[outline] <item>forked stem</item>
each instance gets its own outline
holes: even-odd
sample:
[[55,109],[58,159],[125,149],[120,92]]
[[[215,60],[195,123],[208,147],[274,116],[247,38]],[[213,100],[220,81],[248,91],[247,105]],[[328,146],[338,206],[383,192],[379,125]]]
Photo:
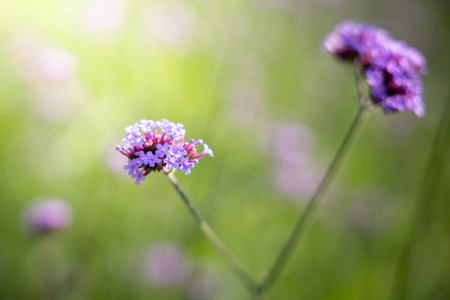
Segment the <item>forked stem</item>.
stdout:
[[235,274],[237,275],[250,291],[252,294],[256,292],[257,288],[257,285],[251,277],[247,273],[227,248],[225,245],[218,237],[206,221],[197,210],[181,188],[179,184],[174,175],[175,174],[171,172],[166,174],[169,181],[178,193],[199,226],[200,228],[206,236],[222,255],[226,260],[231,267]]
[[[267,291],[277,278],[289,258],[291,257],[294,250],[300,239],[308,221],[312,215],[315,209],[318,205],[338,166],[356,131],[359,126],[364,109],[364,105],[361,105],[339,149],[333,159],[313,196],[309,202],[304,212],[299,217],[297,224],[292,233],[271,269],[270,270],[267,276],[258,289],[255,299],[261,299],[266,291]],[[360,91],[358,91],[359,97],[361,99]]]

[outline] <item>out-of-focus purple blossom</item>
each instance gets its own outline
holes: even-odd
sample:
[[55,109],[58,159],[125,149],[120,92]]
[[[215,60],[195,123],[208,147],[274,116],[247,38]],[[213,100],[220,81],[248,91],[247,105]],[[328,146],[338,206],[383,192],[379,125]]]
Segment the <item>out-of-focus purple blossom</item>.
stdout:
[[[289,164],[294,160],[297,161],[310,156],[313,154],[315,142],[315,137],[309,128],[299,123],[286,123],[282,124],[278,124],[274,126],[274,135],[272,139],[274,147],[273,153],[278,161]],[[300,155],[299,159],[292,157],[296,157]]]
[[332,32],[327,35],[323,42],[323,46],[327,51],[344,60],[352,61],[369,48],[379,47],[389,39],[390,39],[388,33],[384,30],[372,26],[368,24],[360,23],[356,23],[352,21],[346,21],[336,26]]
[[76,71],[78,66],[78,62],[75,56],[68,52],[60,48],[46,44],[34,38],[24,37],[20,37],[13,40],[10,45],[14,61],[13,61],[16,72],[29,82],[38,83],[64,84],[72,80]]
[[119,28],[123,24],[125,17],[126,12],[125,7],[125,2],[122,0],[90,0],[84,12],[84,22],[86,27],[90,30],[94,32],[99,32],[103,33],[107,32],[111,32]]
[[425,112],[425,105],[423,101],[423,90],[421,78],[427,71],[426,61],[422,54],[417,50],[408,46],[405,42],[393,39],[385,30],[366,24],[347,21],[336,26],[334,30],[324,39],[323,45],[326,50],[342,60],[355,61],[362,67],[370,89],[370,95],[373,103],[380,106],[387,113],[409,110],[414,112],[418,116],[423,116]]
[[10,41],[9,48],[12,58],[11,62],[16,73],[29,85],[31,106],[38,116],[50,122],[61,122],[66,120],[72,115],[77,112],[82,105],[85,97],[84,93],[84,89],[80,83],[75,80],[75,76],[78,68],[78,60],[73,54],[59,47],[50,44],[38,38],[24,35],[16,37]]
[[[122,141],[128,142],[123,146],[116,146],[117,150],[128,158],[128,164],[124,167],[128,172],[131,177],[136,179],[135,184],[140,186],[140,181],[144,180],[150,172],[173,168],[183,172],[187,175],[191,173],[190,169],[194,167],[200,157],[207,155],[213,156],[213,151],[201,140],[196,141],[192,139],[187,142],[184,141],[184,136],[186,131],[180,123],[176,124],[165,119],[160,120],[162,121],[143,120],[125,128],[126,134]],[[196,147],[203,144],[203,152],[197,153]]]
[[284,164],[277,166],[273,171],[273,181],[278,192],[283,195],[294,201],[298,201],[302,197],[310,197],[316,189],[320,179],[320,175],[317,170],[307,163],[296,162],[296,163],[290,165]]
[[272,181],[278,193],[285,196],[294,201],[311,196],[318,184],[320,179],[320,175],[313,158],[315,138],[313,134],[306,126],[296,123],[290,123],[286,124],[276,124],[271,135],[271,151],[274,161],[274,167],[272,171]]
[[48,233],[67,227],[71,222],[71,210],[69,205],[65,201],[56,199],[51,199],[43,201],[34,204],[26,210],[25,215],[25,223],[30,232],[34,234],[44,234]]
[[188,264],[180,250],[175,244],[168,242],[162,242],[152,246],[145,255],[142,267],[142,273],[145,280],[155,286],[168,287],[175,287],[183,285],[188,272]]

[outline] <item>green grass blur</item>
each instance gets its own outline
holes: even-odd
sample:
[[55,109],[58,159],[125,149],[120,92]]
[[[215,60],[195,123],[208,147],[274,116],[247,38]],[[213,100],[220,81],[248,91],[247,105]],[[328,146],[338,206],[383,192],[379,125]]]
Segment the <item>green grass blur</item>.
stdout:
[[[120,167],[127,161],[114,151],[124,133],[124,127],[145,118],[156,120],[164,118],[185,124],[186,137],[201,138],[214,150],[215,158],[203,157],[190,175],[176,174],[182,187],[227,246],[257,281],[263,279],[308,201],[308,191],[293,200],[278,191],[272,180],[278,163],[273,153],[283,145],[274,143],[273,129],[280,124],[301,124],[311,131],[315,145],[310,155],[319,175],[323,174],[357,110],[352,70],[320,49],[320,42],[336,23],[349,19],[368,22],[389,30],[393,36],[420,50],[427,58],[430,71],[424,79],[426,116],[418,119],[412,112],[387,115],[376,109],[365,116],[362,127],[336,175],[323,204],[292,258],[266,299],[450,299],[450,259],[450,117],[448,78],[450,42],[448,38],[450,6],[448,1],[273,0],[253,1],[235,0],[133,1],[71,0],[25,1],[0,1],[0,293],[0,299],[191,299],[189,282],[175,288],[155,286],[142,278],[142,257],[148,247],[167,240],[177,245],[196,273],[213,272],[217,287],[206,299],[248,299],[252,298],[197,226],[163,174],[151,174],[137,187]],[[23,226],[23,213],[36,198],[62,198],[72,206],[73,224],[60,232],[43,238],[29,236]],[[66,82],[41,82],[41,75],[30,78],[27,74],[41,58],[35,52],[43,47],[69,52],[75,73]]]

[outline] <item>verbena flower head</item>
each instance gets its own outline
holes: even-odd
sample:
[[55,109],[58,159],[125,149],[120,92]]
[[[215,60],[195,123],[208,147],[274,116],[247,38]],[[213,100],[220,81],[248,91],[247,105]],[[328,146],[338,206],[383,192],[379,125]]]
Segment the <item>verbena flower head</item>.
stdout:
[[323,45],[326,50],[338,58],[345,61],[355,61],[363,67],[363,71],[370,89],[370,95],[373,103],[380,106],[386,113],[408,110],[412,111],[417,115],[422,117],[425,113],[425,105],[422,100],[423,96],[423,88],[421,78],[427,71],[426,61],[422,54],[417,50],[408,46],[405,42],[393,39],[385,30],[366,24],[356,23],[352,21],[346,21],[336,26],[334,30],[324,39]]
[[[164,169],[178,169],[186,174],[190,174],[190,169],[194,167],[199,158],[207,154],[213,157],[213,151],[201,140],[190,139],[187,143],[184,139],[186,131],[180,123],[176,124],[165,119],[159,121],[143,120],[125,128],[126,135],[122,140],[127,143],[123,146],[117,145],[116,149],[128,158],[128,162],[124,167],[132,178],[135,178],[135,184],[139,185],[151,171],[160,171]],[[197,146],[203,145],[203,150],[197,154]]]
[[323,44],[324,48],[329,52],[340,58],[340,59],[353,61],[356,58],[366,49],[376,47],[384,43],[385,40],[389,39],[388,33],[384,30],[363,23],[359,24],[350,20],[337,25],[333,31],[324,39]]
[[65,201],[56,199],[50,199],[36,203],[29,207],[25,213],[25,223],[29,231],[34,234],[46,234],[66,227],[70,224],[71,220],[71,210],[69,206]]

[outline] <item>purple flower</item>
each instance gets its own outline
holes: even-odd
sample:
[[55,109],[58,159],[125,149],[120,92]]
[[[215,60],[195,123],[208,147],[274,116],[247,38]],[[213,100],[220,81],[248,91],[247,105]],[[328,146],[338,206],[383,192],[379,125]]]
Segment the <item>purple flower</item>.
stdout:
[[172,168],[176,169],[180,166],[178,162],[183,158],[181,157],[172,156],[168,156],[164,159],[164,163],[165,163],[167,168]]
[[157,157],[159,156],[156,154],[154,154],[151,152],[144,153],[144,151],[140,151],[136,153],[139,155],[140,159],[140,164],[138,165],[139,167],[142,165],[147,165],[150,167],[154,167],[155,165],[156,164],[161,162],[161,159]]
[[135,185],[140,185],[140,181],[141,181],[145,180],[145,176],[143,171],[141,170],[137,170],[135,174],[131,176],[133,177],[131,178],[135,178]]
[[203,152],[200,154],[201,156],[206,155],[211,155],[209,156],[214,157],[212,149],[211,150],[207,144],[203,144],[204,148]]
[[31,233],[38,234],[44,234],[52,232],[66,227],[70,224],[71,220],[71,210],[69,206],[65,201],[56,199],[51,199],[43,201],[34,204],[28,208],[25,214],[25,222],[27,226]]
[[147,163],[150,167],[154,167],[157,164],[161,162],[161,159],[158,158],[157,155],[156,155],[149,151],[146,155],[148,163],[147,161]]
[[142,272],[145,280],[156,286],[173,287],[182,285],[187,275],[187,263],[180,250],[175,244],[168,242],[160,242],[160,243],[153,245],[148,251],[144,259],[142,266]]
[[183,157],[187,155],[187,152],[183,146],[184,145],[179,144],[178,145],[174,145],[171,150],[174,155],[179,157]]
[[423,116],[425,112],[425,105],[422,100],[423,89],[421,78],[427,71],[426,61],[422,54],[417,50],[408,46],[405,42],[396,40],[389,36],[385,30],[366,24],[359,24],[352,21],[347,21],[336,26],[334,30],[324,39],[323,45],[326,50],[342,60],[355,61],[363,67],[363,71],[370,89],[370,95],[373,103],[380,106],[387,113],[409,110],[414,112],[418,116]]
[[179,138],[184,137],[184,136],[186,132],[186,131],[187,130],[183,129],[184,125],[180,123],[177,123],[175,128],[174,131],[173,135]]
[[136,152],[139,156],[138,160],[139,159],[142,165],[143,164],[148,164],[149,160],[148,162],[148,158],[146,154],[147,153],[142,152],[144,151],[138,151],[140,152]]
[[158,157],[162,158],[163,157],[167,154],[168,154],[168,150],[170,149],[170,145],[166,143],[167,144],[157,144],[157,150],[155,151],[155,155]]
[[193,168],[198,161],[199,160],[190,160],[189,158],[185,157],[180,159],[180,163],[179,170],[183,172],[187,175],[188,175],[191,173],[190,168]]
[[124,21],[126,16],[126,2],[122,0],[91,0],[86,2],[87,5],[84,12],[83,21],[88,30],[92,31],[92,32],[105,35],[109,33],[113,33],[120,28]]
[[[192,139],[188,142],[184,142],[185,131],[182,124],[175,124],[163,118],[161,121],[143,120],[125,128],[125,136],[122,140],[127,143],[122,146],[115,146],[117,150],[128,158],[128,164],[124,167],[128,172],[131,177],[136,179],[134,184],[139,185],[142,180],[151,172],[166,169],[178,169],[186,174],[190,174],[190,169],[194,167],[199,158],[207,154],[213,157],[213,151],[201,140],[196,141]],[[198,154],[196,146],[203,144],[204,150]]]
[[70,83],[74,78],[78,68],[78,59],[71,53],[57,46],[49,44],[42,40],[25,36],[18,36],[11,41],[12,59],[17,73],[30,83],[34,85],[53,84],[60,84],[62,85]]
[[129,170],[127,174],[133,177],[139,169],[139,168],[141,165],[142,164],[140,159],[138,158],[136,159],[128,159],[128,165],[126,165],[125,164],[124,169]]
[[276,191],[290,200],[295,201],[303,200],[312,195],[320,180],[319,169],[313,156],[315,152],[315,135],[309,128],[302,124],[298,123],[275,123],[271,131],[270,138],[275,146],[271,152],[273,156],[273,168],[271,173],[272,181]]
[[356,58],[367,49],[379,46],[389,39],[389,36],[387,32],[381,29],[363,23],[359,24],[349,20],[337,25],[333,31],[327,35],[323,42],[323,47],[329,52],[341,59],[353,61]]

